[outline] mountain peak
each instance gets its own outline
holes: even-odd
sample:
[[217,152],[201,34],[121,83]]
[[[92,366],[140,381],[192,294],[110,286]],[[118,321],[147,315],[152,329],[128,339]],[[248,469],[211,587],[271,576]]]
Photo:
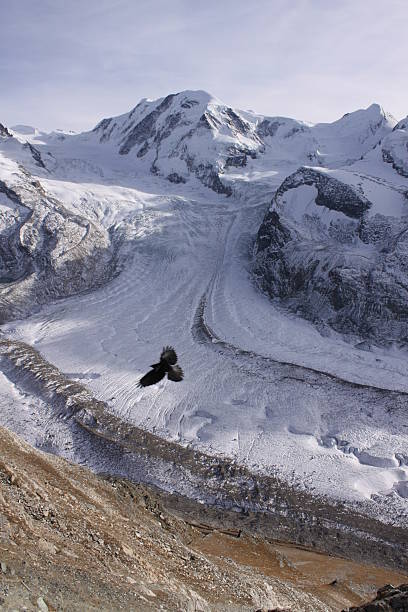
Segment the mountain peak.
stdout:
[[385,112],[382,106],[379,104],[375,102],[371,104],[365,109],[368,112],[385,114]]
[[11,126],[11,129],[16,132],[23,135],[33,135],[37,133],[38,132],[37,128],[34,127],[29,125],[21,124],[17,124],[19,125],[15,125]]
[[218,102],[220,101],[208,92],[204,90],[183,90],[174,95],[176,98],[180,98],[185,97],[195,99],[201,103],[205,104],[213,102]]
[[[340,125],[340,124],[358,127],[363,122],[373,122],[377,123],[380,121],[384,120],[388,123],[390,128],[393,128],[397,121],[391,114],[387,112],[377,103],[373,103],[366,108],[362,108],[345,114],[339,119],[329,125]],[[324,124],[316,124],[320,126]]]
[[374,117],[382,116],[393,128],[397,121],[392,114],[386,111],[382,106],[377,103],[372,103],[365,111],[368,115],[372,115]]

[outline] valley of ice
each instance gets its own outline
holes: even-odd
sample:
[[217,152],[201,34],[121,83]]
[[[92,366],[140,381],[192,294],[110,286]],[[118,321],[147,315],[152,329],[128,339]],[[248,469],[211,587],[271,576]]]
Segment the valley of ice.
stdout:
[[[232,109],[202,92],[184,92],[156,101],[143,100],[131,113],[101,122],[94,131],[76,135],[59,132],[48,134],[21,125],[0,134],[0,264],[4,264],[0,280],[1,338],[26,341],[72,380],[81,380],[117,417],[182,445],[190,445],[211,454],[232,457],[257,472],[278,474],[283,480],[321,495],[362,504],[375,516],[377,505],[393,507],[389,521],[406,521],[408,514],[408,354],[405,347],[394,342],[384,346],[317,326],[276,302],[262,291],[253,273],[254,247],[258,231],[282,182],[305,165],[350,185],[374,203],[370,214],[401,220],[408,214],[408,143],[406,122],[398,123],[377,105],[352,113],[331,124],[313,125],[281,117],[271,118]],[[40,403],[0,372],[0,423],[17,431],[34,445],[74,458],[68,430],[42,411]],[[175,346],[185,377],[182,384],[164,380],[157,385],[139,390],[137,383],[167,344]],[[318,208],[320,225],[344,214],[314,205],[315,187],[301,184],[285,201],[295,228]],[[63,269],[88,256],[94,258],[92,266],[71,291]],[[30,235],[23,250],[11,240],[27,239],[27,212],[32,204]],[[45,259],[53,257],[52,274],[38,255],[42,248]],[[46,212],[42,213],[35,203],[40,187]],[[78,244],[84,245],[71,262],[68,252]],[[358,253],[363,259],[372,247],[361,244]],[[49,206],[57,210],[53,226]],[[56,254],[53,230],[60,246]],[[12,264],[14,277],[5,277]]]

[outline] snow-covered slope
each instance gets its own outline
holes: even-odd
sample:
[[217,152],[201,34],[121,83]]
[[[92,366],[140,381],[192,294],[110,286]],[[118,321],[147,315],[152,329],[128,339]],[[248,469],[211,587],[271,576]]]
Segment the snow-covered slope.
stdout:
[[408,116],[395,126],[392,133],[385,138],[381,145],[381,149],[382,157],[384,161],[391,164],[394,170],[404,178],[408,178]]
[[113,171],[141,176],[152,175],[161,176],[176,184],[195,179],[218,193],[230,196],[235,186],[227,177],[237,169],[252,165],[260,167],[309,164],[336,167],[351,163],[364,155],[392,130],[396,121],[375,104],[366,109],[350,113],[332,124],[313,125],[290,118],[261,116],[251,112],[234,109],[203,91],[184,91],[154,101],[143,99],[131,111],[120,116],[103,119],[92,131],[77,135],[59,132],[46,135],[26,126],[17,126],[16,136],[22,140],[26,139],[41,152],[43,163],[54,175],[78,178],[78,170],[84,175],[88,172],[100,176]]
[[322,165],[328,167],[349,165],[364,155],[378,144],[380,140],[389,134],[397,122],[394,117],[385,111],[377,104],[372,104],[370,107],[346,114],[338,120],[332,123],[324,123],[316,124],[312,129],[315,138],[319,145],[319,158]]
[[408,335],[408,278],[407,269],[408,245],[407,241],[408,219],[408,175],[405,170],[408,159],[408,132],[403,120],[390,132],[360,161],[341,169],[330,170],[321,168],[302,167],[284,181],[276,192],[272,204],[259,230],[256,245],[256,272],[263,288],[284,306],[322,326],[329,326],[347,336],[351,334],[355,341],[372,340],[382,345],[406,347]]
[[187,91],[155,101],[142,100],[131,112],[121,116],[102,120],[90,134],[81,138],[91,139],[96,136],[100,143],[111,143],[121,155],[132,155],[136,164],[143,164],[144,169],[167,177],[170,181],[183,182],[192,174],[215,191],[230,195],[232,187],[223,185],[219,178],[229,168],[246,166],[248,160],[263,156],[271,163],[290,161],[300,163],[315,162],[330,166],[351,163],[363,155],[391,131],[396,121],[375,104],[367,109],[351,113],[331,124],[319,124],[315,126],[284,117],[267,117],[234,109],[213,98],[204,91]]
[[[68,211],[60,201],[45,192],[39,181],[28,171],[27,167],[44,169],[40,154],[31,144],[23,145],[4,130],[0,138],[0,322],[26,315],[52,299],[77,293],[99,285],[111,278],[114,268],[114,251],[107,231],[88,219]],[[20,164],[13,159],[18,157]]]
[[[360,504],[361,510],[401,524],[407,518],[408,444],[406,429],[408,372],[405,348],[405,219],[407,180],[398,170],[404,160],[405,123],[397,124],[376,105],[351,114],[330,125],[313,126],[297,120],[238,111],[201,92],[184,92],[152,102],[144,100],[128,114],[100,122],[93,131],[77,135],[62,132],[4,135],[1,140],[2,220],[2,293],[9,317],[24,315],[48,301],[53,302],[31,317],[2,325],[4,335],[32,344],[70,379],[82,380],[118,419],[179,443],[231,458],[257,472],[274,475],[299,488]],[[57,437],[54,416],[30,408],[18,378],[2,382],[2,421],[14,423],[21,412],[20,432],[56,453],[73,446],[66,429]],[[167,380],[152,388],[138,389],[137,382],[167,343],[175,345],[186,377],[178,386]],[[257,236],[257,277],[274,301],[258,290],[253,281],[253,246]],[[112,278],[114,254],[121,272]],[[23,292],[30,283],[42,290]],[[384,159],[383,149],[396,157]],[[22,296],[17,311],[15,296]]]

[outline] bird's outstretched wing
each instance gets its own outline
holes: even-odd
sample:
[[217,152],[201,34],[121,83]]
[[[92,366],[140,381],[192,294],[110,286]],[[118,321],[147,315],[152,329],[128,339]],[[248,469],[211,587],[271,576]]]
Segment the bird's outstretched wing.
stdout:
[[183,370],[177,365],[176,365],[172,367],[171,366],[168,372],[168,379],[169,379],[175,382],[178,382],[182,380],[184,375]]
[[170,365],[172,365],[176,364],[177,360],[177,356],[175,351],[173,347],[169,346],[165,346],[162,351],[160,358],[160,361],[164,360],[165,361]]
[[150,371],[145,375],[141,378],[138,384],[138,387],[145,387],[156,383],[160,381],[165,375],[165,370],[160,368],[161,369],[154,369]]

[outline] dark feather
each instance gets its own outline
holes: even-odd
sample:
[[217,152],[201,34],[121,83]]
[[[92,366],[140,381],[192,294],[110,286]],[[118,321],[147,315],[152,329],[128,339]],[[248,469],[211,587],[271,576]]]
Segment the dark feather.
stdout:
[[141,378],[138,384],[139,387],[145,387],[150,385],[155,384],[161,380],[162,380],[166,373],[166,371],[163,367],[159,366],[149,372]]
[[174,382],[178,382],[182,380],[184,375],[183,370],[177,365],[174,366],[169,368],[168,375],[168,379],[174,381]]
[[169,346],[165,346],[162,351],[160,358],[160,361],[166,361],[169,365],[173,365],[176,364],[177,360],[177,356],[175,351],[173,347]]

